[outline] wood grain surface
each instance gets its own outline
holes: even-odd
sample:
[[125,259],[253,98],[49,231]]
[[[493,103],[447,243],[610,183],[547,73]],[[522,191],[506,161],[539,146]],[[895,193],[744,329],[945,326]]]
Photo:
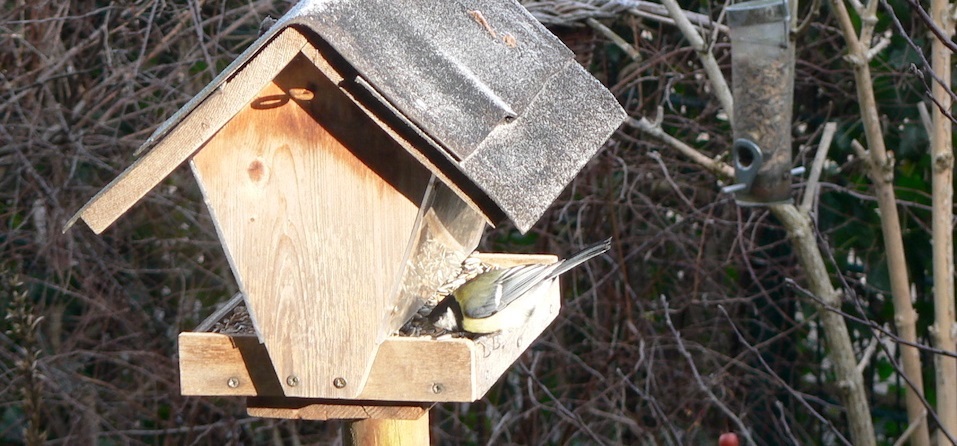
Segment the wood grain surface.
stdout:
[[192,163],[234,272],[247,299],[250,313],[288,397],[355,398],[362,389],[376,351],[381,319],[389,307],[389,299],[430,173],[366,118],[306,57],[297,57],[241,111],[193,158]]

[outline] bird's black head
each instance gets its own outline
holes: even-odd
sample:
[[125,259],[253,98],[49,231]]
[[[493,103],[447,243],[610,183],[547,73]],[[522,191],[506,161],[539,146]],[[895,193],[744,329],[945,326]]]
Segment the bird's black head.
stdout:
[[462,325],[463,319],[463,315],[461,307],[458,302],[453,296],[449,295],[445,299],[438,303],[429,315],[427,319],[436,329],[443,330],[450,332],[459,332],[463,331]]

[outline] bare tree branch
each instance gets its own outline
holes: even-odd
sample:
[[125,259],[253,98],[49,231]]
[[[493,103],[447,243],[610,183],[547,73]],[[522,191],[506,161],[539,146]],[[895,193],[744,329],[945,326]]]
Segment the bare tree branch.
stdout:
[[667,301],[663,294],[660,298],[664,311],[665,321],[674,338],[680,353],[685,359],[689,367],[700,390],[706,394],[711,402],[716,406],[734,423],[737,428],[739,433],[744,437],[747,444],[752,445],[756,444],[750,433],[750,431],[739,417],[719,399],[705,383],[698,370],[691,355],[685,347],[680,334],[675,327],[671,319]]
[[722,105],[732,126],[734,121],[733,104],[733,97],[730,89],[713,54],[701,36],[688,19],[675,0],[661,0],[679,29],[697,53],[714,90],[714,94]]

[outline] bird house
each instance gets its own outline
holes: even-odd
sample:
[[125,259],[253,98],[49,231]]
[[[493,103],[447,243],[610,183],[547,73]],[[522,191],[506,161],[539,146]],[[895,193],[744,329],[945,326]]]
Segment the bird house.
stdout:
[[[182,333],[179,340],[182,390],[187,395],[248,395],[251,414],[319,418],[381,413],[396,419],[395,409],[433,401],[470,401],[480,398],[557,314],[560,301],[557,285],[543,294],[543,303],[551,309],[514,333],[505,333],[493,343],[463,338],[441,340],[392,336],[422,304],[422,298],[453,276],[475,247],[486,224],[509,219],[522,231],[528,230],[622,121],[625,114],[612,95],[572,59],[574,55],[514,0],[316,0],[300,2],[149,138],[136,161],[76,214],[99,234],[181,164],[188,161],[202,191],[255,329],[250,335],[200,332]],[[490,255],[487,262],[500,265],[553,261],[555,257]]]

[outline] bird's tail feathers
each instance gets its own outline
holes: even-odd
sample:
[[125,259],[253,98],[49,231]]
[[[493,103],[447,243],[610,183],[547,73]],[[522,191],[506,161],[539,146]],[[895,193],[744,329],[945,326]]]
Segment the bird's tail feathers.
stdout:
[[549,274],[549,278],[556,277],[588,260],[609,250],[611,246],[611,237],[605,240],[594,244],[587,247],[578,253],[566,259]]

